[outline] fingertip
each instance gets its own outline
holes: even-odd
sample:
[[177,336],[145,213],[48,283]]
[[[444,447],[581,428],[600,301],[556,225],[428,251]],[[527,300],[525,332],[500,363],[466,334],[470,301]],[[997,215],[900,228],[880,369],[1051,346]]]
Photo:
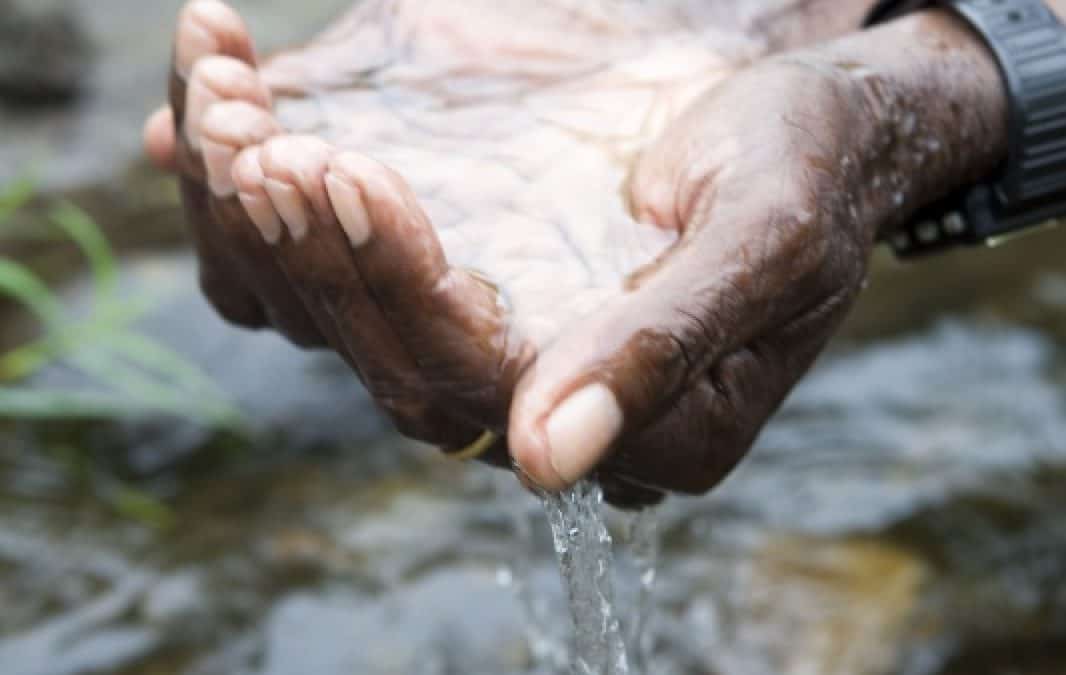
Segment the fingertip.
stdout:
[[175,171],[175,127],[172,109],[168,106],[164,106],[153,113],[145,123],[143,133],[143,142],[146,153],[154,165],[165,171]]
[[568,484],[578,481],[595,468],[605,457],[609,449],[622,430],[623,414],[615,394],[603,383],[593,383],[575,391],[557,405],[545,421],[544,426],[549,448],[549,461],[555,474]]
[[622,431],[624,419],[623,413],[616,397],[609,387],[601,383],[591,383],[575,391],[553,406],[533,405],[523,401],[521,395],[517,398],[508,439],[514,460],[529,478],[548,491],[560,491],[582,479],[601,463]]
[[536,488],[550,492],[557,492],[564,489],[569,485],[556,471],[551,461],[551,452],[545,434],[534,425],[521,420],[512,420],[508,433],[508,445],[521,480],[529,488]]
[[253,46],[245,24],[239,13],[221,0],[193,0],[186,4],[180,16],[175,52],[175,68],[183,76],[188,76],[195,64],[201,57],[212,54],[225,54],[254,65],[256,60]]
[[360,192],[355,185],[330,173],[326,173],[324,181],[329,198],[337,217],[351,245],[356,248],[360,248],[370,239],[371,233],[370,219]]

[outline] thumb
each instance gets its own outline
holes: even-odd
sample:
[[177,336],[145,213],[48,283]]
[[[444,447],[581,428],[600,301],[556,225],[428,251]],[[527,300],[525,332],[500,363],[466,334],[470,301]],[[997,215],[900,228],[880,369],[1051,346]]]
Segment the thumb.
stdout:
[[627,291],[565,333],[527,371],[518,384],[510,412],[508,440],[514,460],[529,478],[549,491],[561,489],[582,478],[605,459],[620,436],[637,433],[668,412],[688,389],[723,357],[808,308],[821,274],[820,246],[811,245],[810,233],[793,218],[769,211],[718,208],[702,227],[691,228],[662,259],[633,276]]

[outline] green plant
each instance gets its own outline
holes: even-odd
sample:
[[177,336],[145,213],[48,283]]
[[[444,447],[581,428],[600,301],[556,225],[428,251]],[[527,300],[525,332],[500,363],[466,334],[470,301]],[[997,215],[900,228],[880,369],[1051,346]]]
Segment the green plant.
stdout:
[[[50,419],[125,418],[156,414],[174,415],[219,428],[240,431],[241,417],[236,407],[207,375],[162,344],[138,331],[135,322],[152,306],[148,298],[129,297],[119,291],[116,258],[103,232],[87,214],[68,202],[60,202],[48,211],[47,224],[61,235],[73,241],[87,259],[92,280],[93,301],[90,312],[74,313],[33,270],[12,258],[0,256],[0,293],[20,304],[41,324],[41,337],[0,355],[0,417]],[[34,193],[32,181],[22,179],[0,192],[0,236],[4,235],[12,215],[30,201]],[[80,372],[91,385],[75,388],[48,388],[35,382],[33,376],[47,366],[59,364]]]

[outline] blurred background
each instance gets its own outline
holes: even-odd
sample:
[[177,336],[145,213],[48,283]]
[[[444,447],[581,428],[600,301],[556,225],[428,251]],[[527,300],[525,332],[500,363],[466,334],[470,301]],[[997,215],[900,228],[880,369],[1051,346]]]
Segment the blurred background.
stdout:
[[[275,336],[237,331],[217,319],[199,296],[173,181],[149,168],[139,154],[141,120],[161,101],[177,0],[0,0],[0,559],[0,672],[4,675],[321,675],[550,673],[569,625],[541,508],[504,474],[451,464],[391,432],[342,363],[329,355],[299,353]],[[1066,672],[1066,242],[1065,229],[990,251],[969,251],[903,267],[880,253],[871,285],[839,338],[764,434],[751,458],[713,496],[671,501],[657,515],[662,541],[649,639],[654,674],[777,675],[1060,675]],[[306,38],[346,4],[345,0],[236,0],[266,49]],[[639,583],[622,562],[620,592],[626,603]]]

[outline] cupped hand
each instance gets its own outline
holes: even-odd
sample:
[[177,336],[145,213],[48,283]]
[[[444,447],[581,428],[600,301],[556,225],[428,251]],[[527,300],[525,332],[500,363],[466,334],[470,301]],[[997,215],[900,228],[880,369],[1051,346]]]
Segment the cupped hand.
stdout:
[[[491,431],[500,438],[484,459],[517,466],[528,482],[556,490],[594,471],[616,504],[648,503],[667,491],[702,492],[718,482],[743,455],[765,421],[818,353],[863,283],[867,256],[878,231],[936,191],[904,176],[914,169],[914,147],[926,147],[932,182],[944,188],[983,167],[979,157],[959,153],[954,139],[992,125],[981,113],[949,125],[954,106],[986,96],[988,87],[957,88],[930,105],[946,73],[922,70],[942,43],[900,58],[866,59],[871,43],[866,37],[741,68],[760,54],[760,40],[725,40],[729,48],[710,49],[711,37],[649,6],[612,4],[614,13],[582,15],[565,3],[542,3],[516,21],[516,5],[485,2],[365,3],[313,45],[259,63],[240,18],[219,0],[195,0],[185,10],[178,30],[170,108],[149,121],[147,147],[159,163],[177,168],[201,264],[203,289],[225,317],[245,326],[276,328],[299,344],[332,348],[343,356],[404,433],[454,451]],[[968,34],[951,25],[937,33],[965,55],[956,61],[994,85],[996,74],[983,53],[967,61]]]
[[861,194],[872,177],[878,128],[860,79],[796,62],[775,61],[741,71],[700,98],[640,159],[630,184],[631,203],[638,219],[683,233],[678,243],[631,278],[629,291],[561,336],[522,379],[511,413],[510,446],[518,462],[537,483],[552,489],[567,485],[599,466],[607,484],[624,493],[624,485],[700,494],[722,479],[744,455],[762,426],[818,354],[863,286],[869,253],[875,241],[874,215]]
[[148,122],[145,145],[159,164],[177,170],[206,294],[224,317],[243,326],[274,328],[299,345],[331,348],[345,358],[401,432],[453,451],[493,431],[499,440],[486,459],[510,466],[505,440],[509,405],[518,378],[560,331],[623,290],[625,276],[676,239],[676,231],[634,221],[620,190],[639,150],[698,92],[731,72],[734,62],[756,50],[755,41],[737,40],[730,55],[712,49],[713,37],[693,29],[672,12],[633,3],[499,3],[492,0],[362,1],[329,31],[306,46],[259,60],[240,15],[219,0],[193,0],[184,8],[177,27],[169,106]]
[[816,358],[865,284],[868,258],[875,242],[915,209],[990,170],[1003,154],[1005,131],[1003,96],[995,65],[979,41],[947,14],[925,13],[881,29],[755,64],[710,89],[639,159],[629,188],[636,217],[682,233],[680,240],[660,258],[632,276],[629,290],[556,341],[521,380],[511,411],[510,448],[520,465],[540,485],[557,490],[594,470],[623,503],[638,489],[701,493],[716,485],[748,451],[762,427]]

